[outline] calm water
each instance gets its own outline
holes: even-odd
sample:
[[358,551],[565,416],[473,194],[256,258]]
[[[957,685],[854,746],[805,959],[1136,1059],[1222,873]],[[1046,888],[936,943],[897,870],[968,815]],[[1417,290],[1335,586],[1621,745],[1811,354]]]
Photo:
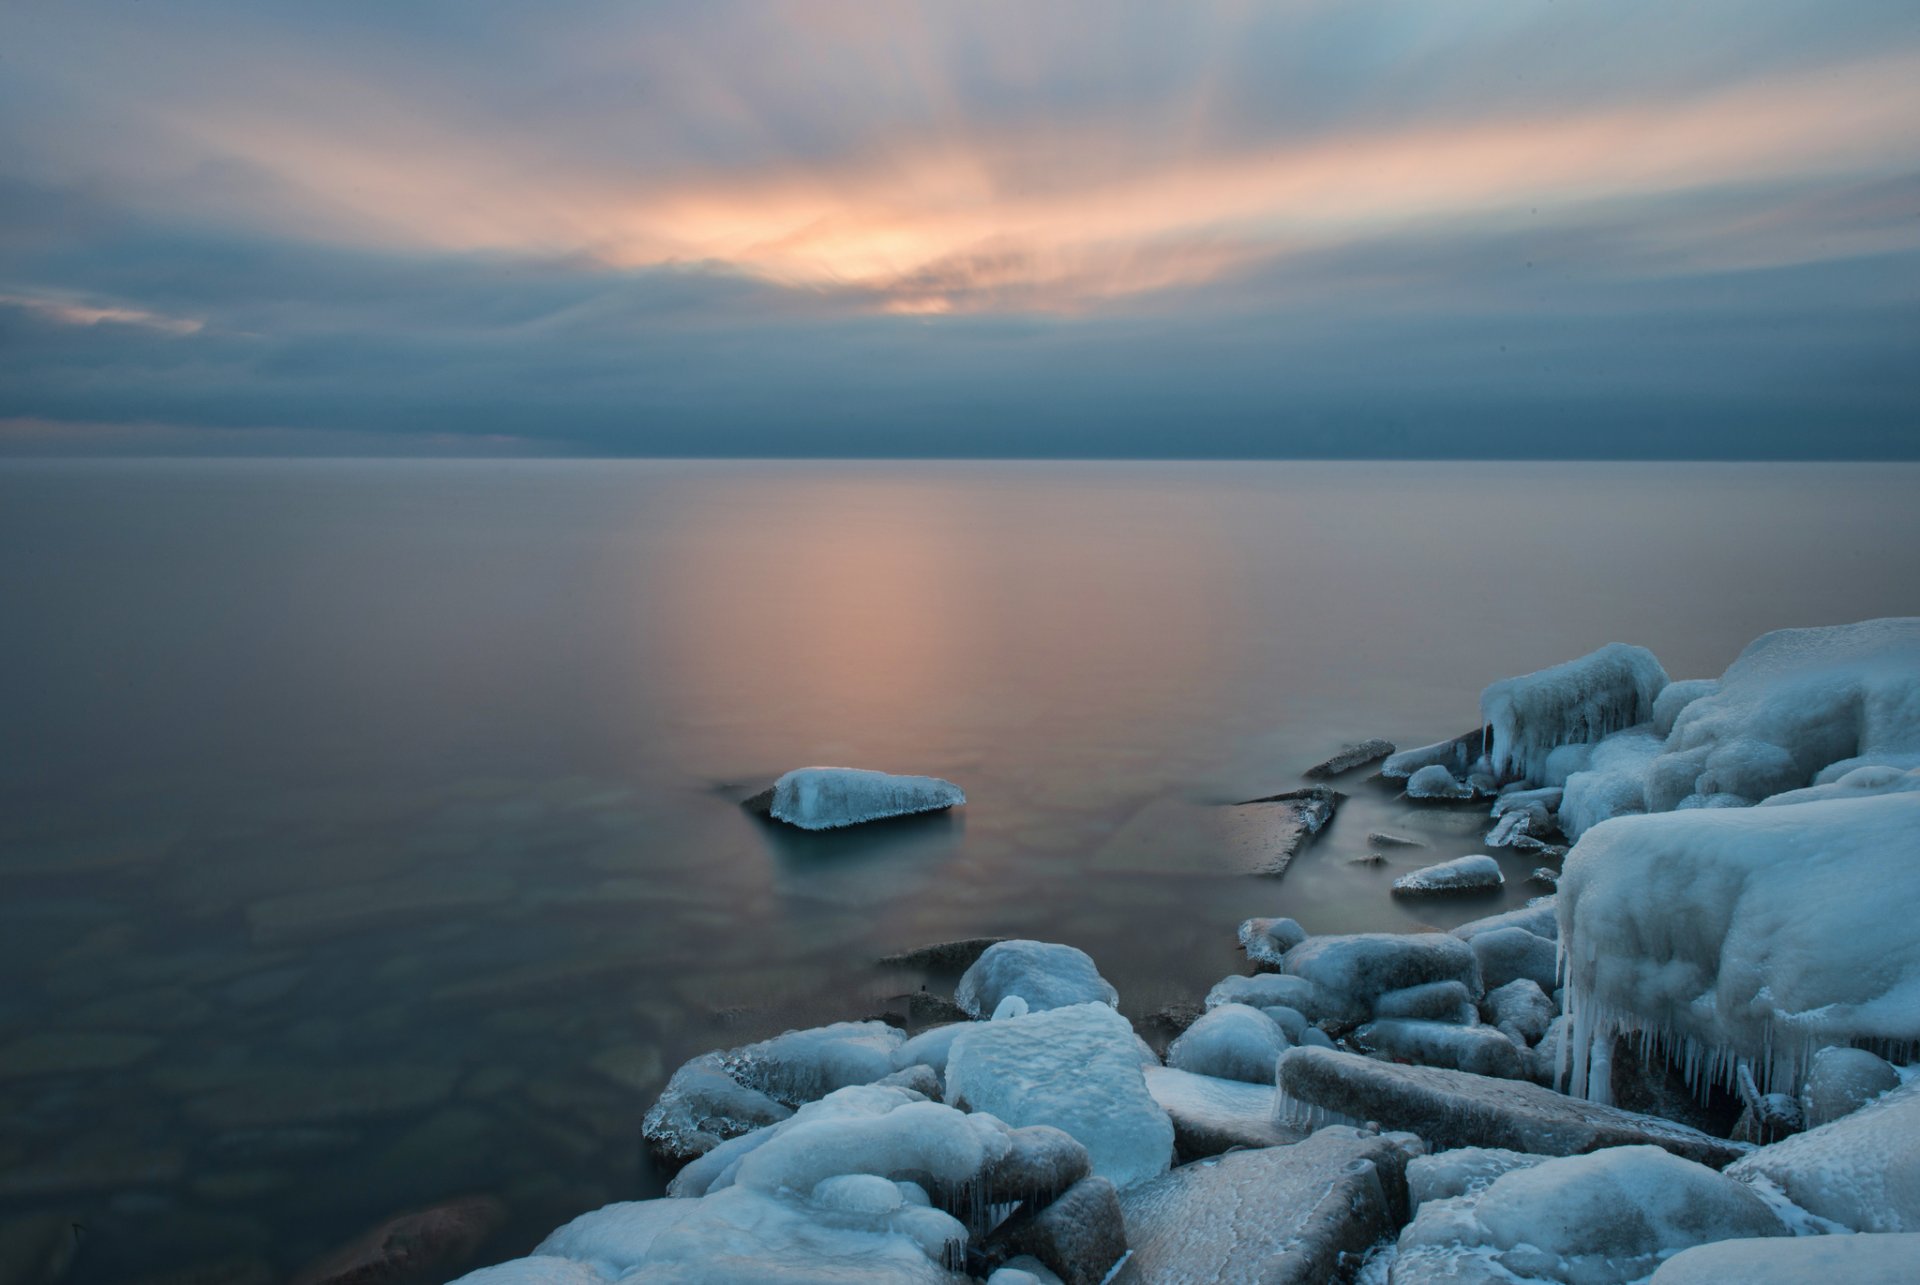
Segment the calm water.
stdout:
[[[1220,804],[1297,785],[1297,771],[1357,735],[1417,744],[1466,729],[1481,685],[1621,639],[1653,646],[1676,677],[1715,673],[1764,629],[1920,611],[1920,470],[1907,466],[857,464],[188,462],[0,466],[0,1094],[0,1222],[51,1212],[80,1225],[76,1279],[107,1282],[232,1257],[231,1273],[287,1272],[391,1213],[475,1190],[500,1196],[513,1219],[489,1252],[516,1252],[585,1207],[659,1191],[637,1133],[656,1088],[680,1058],[796,1025],[873,1013],[922,981],[869,966],[884,950],[967,934],[1038,935],[1089,949],[1137,1018],[1236,969],[1233,926],[1246,915],[1289,913],[1317,932],[1450,924],[1525,897],[1522,860],[1504,897],[1442,907],[1397,906],[1385,891],[1396,872],[1476,846],[1471,817],[1414,810],[1365,787],[1282,880],[1251,878],[1215,838]],[[963,814],[866,835],[800,841],[769,830],[733,805],[785,768],[819,761],[946,775],[969,792]],[[1348,863],[1378,827],[1425,835],[1436,849],[1371,868]]]

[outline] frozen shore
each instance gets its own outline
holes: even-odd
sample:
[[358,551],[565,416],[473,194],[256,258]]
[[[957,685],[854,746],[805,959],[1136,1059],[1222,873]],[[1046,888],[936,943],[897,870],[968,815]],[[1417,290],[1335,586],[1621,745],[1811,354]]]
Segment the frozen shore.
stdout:
[[[1513,847],[1558,864],[1559,893],[1445,933],[1313,935],[1288,919],[1251,917],[1238,928],[1251,972],[1225,978],[1184,1016],[1163,1058],[1116,1011],[1118,995],[1083,951],[1028,939],[985,943],[958,980],[959,1020],[908,1031],[877,1021],[837,1023],[695,1058],[677,1071],[647,1117],[646,1140],[678,1172],[665,1198],[608,1205],[559,1228],[528,1256],[464,1276],[469,1285],[682,1281],[1121,1281],[1624,1282],[1689,1278],[1668,1261],[1704,1244],[1828,1236],[1830,1269],[1871,1282],[1905,1259],[1886,1239],[1920,1230],[1920,944],[1906,910],[1920,898],[1920,618],[1773,632],[1753,642],[1721,677],[1673,682],[1651,651],[1621,644],[1487,688],[1474,732],[1386,757],[1380,772],[1432,806],[1484,812],[1488,848]],[[1436,864],[1399,890],[1428,896],[1500,877],[1491,856]],[[1366,742],[1348,774],[1379,761],[1382,742]]]

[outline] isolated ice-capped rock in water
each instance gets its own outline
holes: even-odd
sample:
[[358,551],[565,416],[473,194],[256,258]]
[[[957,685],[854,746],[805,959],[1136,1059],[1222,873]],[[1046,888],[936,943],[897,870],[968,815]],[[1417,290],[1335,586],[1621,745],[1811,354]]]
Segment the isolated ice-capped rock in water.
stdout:
[[947,1060],[947,1101],[966,1110],[987,1112],[1014,1126],[1049,1125],[1067,1132],[1088,1149],[1096,1173],[1123,1187],[1167,1170],[1172,1157],[1173,1129],[1167,1114],[1153,1099],[1144,1081],[1140,1044],[1126,1018],[1104,1003],[1085,1003],[967,1026],[953,1040]]
[[1412,1285],[1465,1280],[1520,1280],[1581,1285],[1622,1285],[1646,1279],[1665,1257],[1691,1246],[1724,1239],[1786,1236],[1789,1231],[1753,1190],[1705,1167],[1651,1146],[1628,1146],[1511,1169],[1477,1192],[1422,1203],[1413,1221],[1402,1232],[1391,1278],[1395,1285]]
[[943,779],[840,767],[809,767],[786,772],[775,783],[769,794],[749,801],[750,807],[763,797],[770,817],[807,830],[828,830],[889,818],[943,810],[963,805],[966,799],[960,788]]
[[1489,756],[1494,773],[1502,780],[1517,778],[1544,785],[1547,755],[1558,746],[1598,741],[1613,733],[1652,719],[1655,700],[1670,680],[1651,650],[1613,642],[1583,657],[1530,674],[1501,680],[1484,689],[1480,701],[1483,720],[1493,729]]
[[1776,1186],[1799,1208],[1857,1232],[1920,1232],[1920,1080],[1891,1091],[1849,1115],[1760,1149],[1727,1169],[1727,1176],[1751,1183]]
[[1424,895],[1487,890],[1500,887],[1504,884],[1504,878],[1496,860],[1487,854],[1473,854],[1432,865],[1399,877],[1393,882],[1393,892],[1403,895]]
[[955,992],[956,1003],[973,1018],[990,1017],[1008,997],[1016,996],[1024,1000],[1030,1012],[1092,1002],[1117,1005],[1118,991],[1100,975],[1092,958],[1077,948],[1058,943],[1017,939],[999,942],[987,948],[961,978]]
[[1614,819],[1594,828],[1576,844],[1563,871],[1557,905],[1568,973],[1568,1008],[1575,1021],[1573,1086],[1586,1086],[1586,1050],[1620,1031],[1640,1032],[1725,1084],[1742,1058],[1750,1061],[1764,1088],[1793,1089],[1816,1048],[1859,1041],[1920,1042],[1920,935],[1913,932],[1911,907],[1920,903],[1920,794],[1905,793],[1777,807],[1699,810]]

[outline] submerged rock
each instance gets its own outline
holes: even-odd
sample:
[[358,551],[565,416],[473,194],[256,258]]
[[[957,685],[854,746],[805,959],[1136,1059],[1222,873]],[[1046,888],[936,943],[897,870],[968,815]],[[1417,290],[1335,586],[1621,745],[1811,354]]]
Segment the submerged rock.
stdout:
[[1402,895],[1427,895],[1482,891],[1502,887],[1505,879],[1496,860],[1486,854],[1473,854],[1442,862],[1399,877],[1393,882],[1393,892]]
[[444,1276],[464,1267],[506,1220],[506,1209],[491,1197],[467,1197],[390,1219],[295,1275],[292,1285],[400,1285],[433,1274]]
[[1308,780],[1322,780],[1343,774],[1365,765],[1385,758],[1395,753],[1396,747],[1392,742],[1377,738],[1372,738],[1344,746],[1341,750],[1327,759],[1307,769],[1303,774]]
[[1277,1068],[1282,1120],[1299,1128],[1326,1121],[1367,1120],[1420,1135],[1435,1147],[1496,1147],[1548,1155],[1573,1155],[1609,1147],[1651,1144],[1712,1167],[1722,1167],[1749,1153],[1751,1148],[1667,1121],[1568,1097],[1535,1084],[1430,1067],[1394,1065],[1344,1053],[1301,1047],[1284,1053]]
[[1120,1195],[1132,1256],[1115,1279],[1118,1285],[1157,1285],[1162,1282],[1217,1282],[1221,1285],[1317,1285],[1347,1277],[1370,1247],[1405,1221],[1405,1167],[1418,1142],[1329,1127],[1296,1145],[1235,1152],[1189,1164]]
[[965,804],[965,795],[957,785],[939,778],[890,774],[871,770],[837,767],[812,767],[792,770],[778,778],[771,790],[746,801],[747,808],[804,830],[828,830],[891,818],[945,810]]
[[[1278,819],[1254,826],[1262,838],[1258,873],[1276,876],[1283,874],[1295,856],[1331,821],[1344,795],[1326,786],[1314,786],[1245,801],[1233,806],[1233,813],[1242,818],[1264,818],[1267,813],[1275,813]],[[1247,846],[1254,841],[1242,835],[1240,845]]]

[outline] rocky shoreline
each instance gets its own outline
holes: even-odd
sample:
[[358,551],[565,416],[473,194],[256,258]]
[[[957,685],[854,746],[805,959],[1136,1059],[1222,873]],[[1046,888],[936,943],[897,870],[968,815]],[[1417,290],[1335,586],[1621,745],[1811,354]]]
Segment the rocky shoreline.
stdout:
[[[1920,618],[1767,634],[1718,679],[1671,682],[1650,651],[1620,645],[1488,688],[1475,731],[1413,751],[1365,741],[1304,774],[1329,780],[1374,764],[1412,799],[1484,812],[1488,845],[1540,854],[1561,891],[1447,932],[1312,934],[1288,918],[1248,918],[1237,930],[1250,968],[1153,1022],[1164,1057],[1127,1023],[1096,961],[1072,946],[1026,939],[933,943],[888,962],[958,979],[950,1002],[932,990],[906,1029],[880,1020],[835,1023],[701,1056],[678,1068],[646,1117],[645,1139],[663,1165],[678,1169],[665,1198],[605,1206],[558,1229],[529,1256],[469,1274],[466,1285],[626,1281],[1114,1281],[1685,1282],[1732,1261],[1750,1282],[1798,1280],[1804,1256],[1741,1248],[1756,1240],[1824,1237],[1821,1261],[1853,1281],[1891,1280],[1920,1254],[1920,1087],[1912,1061],[1920,1041],[1920,946],[1900,912],[1920,884]],[[949,783],[911,777],[843,782],[807,768],[807,828],[841,825],[819,800],[840,798],[859,822],[875,818],[872,790],[891,791],[910,812],[964,799]],[[1450,896],[1503,878],[1491,856],[1475,854],[1399,879],[1397,896]],[[1327,822],[1340,796],[1321,784],[1238,805],[1288,808],[1293,820],[1279,869]]]

